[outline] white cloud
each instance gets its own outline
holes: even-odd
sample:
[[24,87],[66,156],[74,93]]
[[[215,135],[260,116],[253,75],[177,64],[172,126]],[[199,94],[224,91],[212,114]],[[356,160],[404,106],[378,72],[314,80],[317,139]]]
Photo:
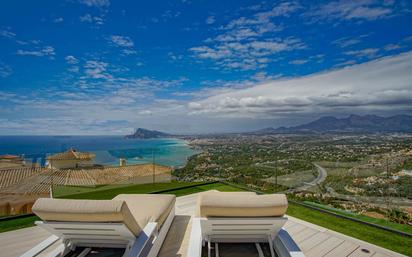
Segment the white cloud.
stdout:
[[137,51],[132,49],[123,49],[122,52],[124,55],[133,55],[137,54]]
[[138,114],[145,115],[150,115],[153,113],[149,110],[143,110],[138,112],[140,113]]
[[355,56],[359,58],[366,57],[370,59],[371,59],[377,56],[377,54],[379,51],[379,49],[375,48],[368,48],[364,49],[358,50],[353,50],[344,52],[344,54],[349,55]]
[[184,57],[184,56],[180,54],[176,54],[172,52],[170,52],[169,51],[168,56],[172,61],[182,60]]
[[110,5],[110,1],[108,0],[79,0],[79,2],[90,7],[106,7]]
[[88,78],[97,79],[110,79],[112,76],[105,71],[107,71],[108,63],[100,61],[92,60],[89,61],[88,60],[84,66],[85,70],[85,73]]
[[350,38],[346,37],[340,38],[336,40],[335,39],[332,43],[341,47],[341,48],[345,48],[353,45],[360,44],[358,43],[362,42],[361,38],[366,36],[365,35],[355,38]]
[[306,48],[304,44],[298,39],[293,37],[281,38],[275,37],[274,33],[283,29],[283,26],[276,24],[272,19],[282,16],[289,16],[301,7],[296,2],[284,2],[274,5],[269,11],[260,11],[251,16],[234,19],[224,26],[219,27],[217,31],[220,32],[216,36],[205,40],[203,45],[191,47],[189,51],[193,53],[195,57],[201,60],[208,59],[213,60],[217,66],[229,69],[252,70],[266,67],[269,62],[277,61],[272,56],[280,52]]
[[207,17],[207,18],[205,22],[207,23],[205,24],[211,24],[215,23],[215,17],[214,16],[211,16]]
[[[157,117],[167,115],[161,119],[167,122],[176,108],[183,105],[171,100],[155,99],[154,94],[160,91],[166,91],[173,87],[180,86],[186,78],[171,80],[159,80],[149,77],[128,78],[124,77],[107,76],[113,66],[95,60],[87,62],[84,78],[85,88],[71,87],[50,88],[22,95],[16,95],[6,92],[0,92],[0,107],[3,114],[0,121],[0,133],[21,133],[42,134],[46,133],[55,134],[126,134],[125,130],[132,128],[137,122],[143,122],[143,119],[152,119],[151,113]],[[145,126],[150,126],[150,121],[146,120]],[[99,80],[94,82],[96,76]]]
[[80,70],[81,69],[77,66],[72,66],[67,69],[69,72],[78,73]]
[[11,67],[5,64],[0,62],[0,77],[1,77],[5,78],[11,75],[12,74],[12,70]]
[[51,58],[53,58],[53,57],[55,54],[54,48],[51,46],[46,46],[44,47],[39,49],[33,50],[23,50],[19,49],[16,53],[17,55],[28,56],[35,56],[40,57],[47,56]]
[[[167,22],[168,20],[176,18],[180,16],[181,14],[181,12],[179,11],[167,10],[161,14],[161,16],[164,22]],[[153,18],[152,20],[155,24],[156,23],[159,21],[157,18]]]
[[275,59],[268,59],[275,54],[281,52],[305,48],[305,45],[300,40],[292,38],[281,40],[282,39],[275,40],[258,40],[243,42],[227,42],[221,43],[211,46],[205,46],[193,47],[189,49],[197,58],[204,59],[210,59],[216,61],[217,65],[230,69],[254,70],[253,69],[266,67],[267,63]]
[[69,55],[65,57],[66,62],[69,64],[77,64],[79,62],[77,58],[76,59],[73,55]]
[[244,89],[233,89],[223,93],[214,95],[202,100],[194,101],[187,105],[192,115],[199,115],[209,117],[221,117],[267,119],[297,114],[316,114],[344,112],[349,113],[363,111],[386,111],[407,110],[411,111],[412,101],[412,72],[412,51],[395,56],[388,57],[362,64],[344,68],[338,70],[297,78],[280,80],[261,84]]
[[384,46],[384,50],[386,51],[390,51],[400,49],[402,46],[398,44],[388,44]]
[[116,44],[117,46],[124,47],[133,47],[134,45],[134,43],[129,37],[125,36],[116,35],[112,35],[110,38],[112,42]]
[[122,51],[123,55],[133,55],[137,54],[137,52],[134,48],[134,43],[132,39],[130,37],[117,35],[111,35],[109,39],[110,43],[114,44],[117,47],[122,48]]
[[103,25],[105,21],[103,15],[97,16],[93,16],[90,14],[85,14],[79,18],[81,22],[94,23],[92,24],[99,25]]
[[[224,81],[203,83],[205,87],[209,86],[208,91],[190,92],[185,96],[194,99],[181,101],[159,98],[153,94],[158,91],[165,92],[172,87],[180,87],[185,79],[171,80],[158,80],[149,77],[129,78],[111,76],[103,78],[95,84],[89,80],[84,82],[90,86],[83,90],[69,87],[78,91],[39,91],[32,95],[15,95],[4,92],[0,93],[0,105],[3,114],[0,123],[0,133],[9,133],[56,134],[125,134],[126,130],[144,123],[144,126],[172,132],[205,132],[249,130],[275,124],[280,120],[287,123],[291,119],[310,119],[325,115],[360,113],[371,113],[389,115],[412,112],[412,73],[412,51],[399,55],[388,57],[362,64],[303,77],[267,81],[271,76],[259,72],[254,75],[256,81],[244,82],[240,81],[224,87],[218,87],[229,83]],[[99,63],[88,63],[88,69],[96,70],[93,74],[109,74],[112,66]],[[11,102],[15,105],[4,105],[3,102]]]
[[316,6],[311,10],[304,15],[310,17],[314,20],[312,21],[327,20],[370,20],[368,21],[389,17],[393,11],[390,5],[383,5],[381,6],[375,3],[375,1],[369,0],[364,0],[350,1],[340,0],[332,2],[318,6]]
[[90,14],[86,14],[82,16],[81,15],[79,19],[81,20],[79,21],[86,22],[93,22],[93,18]]
[[2,36],[8,38],[13,38],[17,35],[16,34],[8,30],[0,30],[0,36]]
[[310,60],[304,59],[299,59],[295,60],[289,61],[289,64],[298,65],[302,65],[308,62]]
[[52,21],[55,23],[60,23],[64,21],[64,18],[63,17],[60,17],[56,18]]

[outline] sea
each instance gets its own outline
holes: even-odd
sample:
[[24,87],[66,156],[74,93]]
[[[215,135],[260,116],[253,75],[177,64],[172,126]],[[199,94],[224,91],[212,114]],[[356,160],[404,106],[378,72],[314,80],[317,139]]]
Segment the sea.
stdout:
[[185,165],[189,157],[199,152],[188,145],[185,140],[170,138],[142,139],[127,139],[122,136],[0,136],[0,155],[6,154],[23,155],[26,160],[33,163],[45,164],[47,156],[73,148],[79,151],[92,152],[96,154],[95,163],[104,165],[115,166],[119,166],[119,158],[125,158],[127,164],[136,164],[153,163],[153,159],[156,164],[171,166],[175,168],[181,167]]

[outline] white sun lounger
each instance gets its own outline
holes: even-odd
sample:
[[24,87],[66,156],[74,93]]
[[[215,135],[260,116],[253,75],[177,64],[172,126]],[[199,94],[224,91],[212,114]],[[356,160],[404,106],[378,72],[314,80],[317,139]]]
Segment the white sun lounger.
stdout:
[[78,256],[83,257],[89,253],[92,247],[107,248],[124,248],[124,257],[156,257],[166,236],[175,215],[175,195],[166,195],[132,194],[128,195],[119,195],[112,200],[74,200],[52,199],[45,198],[37,200],[32,209],[34,213],[43,220],[35,223],[48,231],[53,235],[22,255],[24,257],[31,257],[37,255],[59,240],[62,242],[46,257],[63,256],[79,247],[86,247]]
[[214,244],[215,256],[219,256],[219,243],[255,243],[258,252],[260,257],[264,256],[259,243],[268,243],[270,247],[271,256],[275,257],[275,251],[279,257],[305,257],[299,248],[283,227],[287,219],[284,215],[287,208],[287,201],[286,196],[282,194],[260,195],[250,192],[207,192],[199,195],[197,206],[196,214],[193,218],[191,236],[187,256],[194,257],[201,257],[202,247],[207,244],[208,250],[208,257],[211,257],[212,244]]

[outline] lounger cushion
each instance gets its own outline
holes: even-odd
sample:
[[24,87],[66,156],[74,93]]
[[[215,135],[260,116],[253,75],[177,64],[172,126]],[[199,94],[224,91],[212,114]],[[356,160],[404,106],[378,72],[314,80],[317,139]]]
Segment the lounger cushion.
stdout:
[[[217,190],[211,190],[203,192],[202,192],[198,194],[198,199],[203,195],[208,194],[218,194],[218,196],[223,197],[229,197],[232,195],[257,195],[255,194],[257,193],[248,191],[240,192],[221,192]],[[197,217],[201,217],[200,210],[200,208],[199,199],[196,206],[195,212],[195,216]]]
[[120,200],[116,201],[110,200],[74,200],[62,199],[40,198],[35,203],[32,208],[32,211],[43,220],[48,221],[88,222],[120,222],[125,224],[133,234],[138,235],[141,231],[143,227],[138,224],[135,218],[125,202]]
[[198,216],[203,217],[274,217],[283,216],[287,209],[288,204],[286,196],[283,194],[278,194],[262,195],[239,193],[212,193],[208,194],[201,194],[198,199]]
[[113,200],[121,201],[125,201],[130,210],[132,214],[135,218],[140,227],[145,227],[147,223],[152,222],[158,222],[158,230],[161,227],[175,204],[176,195],[160,194],[122,194],[117,196]]
[[220,196],[224,197],[233,195],[237,196],[244,195],[258,195],[254,192],[249,191],[231,192],[223,192],[216,190],[210,190],[208,191],[207,191],[199,193],[199,195],[210,194],[218,194]]

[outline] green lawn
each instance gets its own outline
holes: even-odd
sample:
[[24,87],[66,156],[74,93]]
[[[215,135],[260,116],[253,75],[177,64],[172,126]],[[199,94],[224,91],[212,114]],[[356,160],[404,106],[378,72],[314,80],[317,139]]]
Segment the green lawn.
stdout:
[[180,196],[192,194],[210,190],[227,191],[244,191],[244,190],[224,184],[220,183],[213,183],[215,184],[202,185],[198,185],[200,186],[190,188],[175,190],[172,192],[165,192],[168,193],[175,194],[176,196]]
[[0,233],[23,228],[34,226],[34,222],[40,219],[36,216],[30,216],[32,217],[27,217],[10,220],[4,221],[0,221]]
[[346,211],[338,209],[321,204],[316,203],[307,201],[303,202],[318,208],[319,208],[336,213],[342,215],[353,218],[363,221],[395,229],[404,232],[411,234],[412,234],[412,226],[404,224],[395,223],[387,220],[370,217],[364,215],[353,213]]
[[76,199],[111,199],[120,194],[135,194],[150,193],[163,190],[169,190],[193,185],[202,184],[198,182],[172,182],[170,183],[141,184],[137,185],[112,185],[100,186],[96,188],[87,187],[83,187],[65,186],[55,187],[53,191],[53,195],[55,198]]
[[[379,229],[375,228],[352,221],[338,218],[324,213],[297,205],[291,203],[286,214],[347,235],[356,238],[366,241],[412,257],[412,239]],[[92,190],[89,188],[81,188],[75,187],[54,189],[55,197],[77,199],[111,199],[115,196],[121,193],[150,193],[163,190],[176,189],[165,193],[173,194],[180,196],[191,194],[213,189],[221,191],[244,191],[245,189],[236,187],[222,183],[205,184],[185,182],[174,182],[170,183],[165,183],[138,185],[116,185],[99,187]],[[32,226],[37,217],[26,217],[18,219],[0,222],[0,232],[1,232]],[[180,187],[194,185],[194,187],[184,188]],[[73,194],[73,192],[78,192],[78,194]]]

